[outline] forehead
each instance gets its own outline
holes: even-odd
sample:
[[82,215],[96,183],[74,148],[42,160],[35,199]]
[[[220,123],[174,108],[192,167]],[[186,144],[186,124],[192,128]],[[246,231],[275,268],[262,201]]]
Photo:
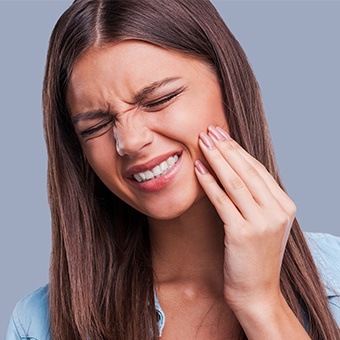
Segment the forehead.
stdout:
[[190,78],[195,77],[202,67],[208,69],[207,65],[198,59],[178,52],[159,47],[150,43],[134,40],[126,40],[128,41],[117,42],[98,47],[94,47],[90,49],[77,60],[72,71],[69,82],[67,98],[71,112],[77,110],[74,108],[82,109],[105,106],[111,101],[116,101],[129,102],[134,95],[144,87],[165,78],[177,77]]

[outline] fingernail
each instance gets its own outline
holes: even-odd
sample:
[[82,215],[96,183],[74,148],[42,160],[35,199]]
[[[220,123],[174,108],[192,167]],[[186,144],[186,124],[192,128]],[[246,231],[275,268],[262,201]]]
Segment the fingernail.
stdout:
[[217,130],[217,128],[213,126],[209,126],[208,129],[208,130],[213,137],[218,141],[225,141],[226,139],[224,135],[219,132],[219,130]]
[[199,134],[200,138],[205,146],[209,149],[214,149],[214,145],[212,140],[211,139],[205,132],[202,132]]
[[217,126],[216,128],[225,138],[225,139],[229,141],[232,140],[232,139],[228,133],[223,129],[221,127]]
[[207,169],[200,160],[196,160],[194,164],[195,164],[195,168],[197,169],[199,173],[203,175],[208,173],[208,170]]

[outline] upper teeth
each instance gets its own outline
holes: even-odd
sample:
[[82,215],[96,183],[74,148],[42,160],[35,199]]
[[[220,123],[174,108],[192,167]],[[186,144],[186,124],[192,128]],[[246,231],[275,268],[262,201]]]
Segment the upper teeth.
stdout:
[[133,176],[138,182],[142,182],[147,181],[160,176],[167,172],[178,160],[179,156],[175,155],[171,157],[170,157],[165,161],[156,166],[151,170],[149,170],[135,174]]

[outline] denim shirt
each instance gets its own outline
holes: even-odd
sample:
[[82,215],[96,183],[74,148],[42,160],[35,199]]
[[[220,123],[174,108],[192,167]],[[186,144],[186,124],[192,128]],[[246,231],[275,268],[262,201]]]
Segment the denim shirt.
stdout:
[[[12,314],[9,325],[6,340],[30,339],[41,340],[46,340],[50,339],[49,324],[48,299],[48,284],[34,291],[26,296],[17,303]],[[336,321],[340,326],[340,237],[336,237],[328,234],[318,233],[305,233],[306,238],[324,284],[329,303],[330,308]],[[155,305],[158,316],[158,325],[160,336],[165,324],[165,315],[160,305],[156,295],[155,296]]]

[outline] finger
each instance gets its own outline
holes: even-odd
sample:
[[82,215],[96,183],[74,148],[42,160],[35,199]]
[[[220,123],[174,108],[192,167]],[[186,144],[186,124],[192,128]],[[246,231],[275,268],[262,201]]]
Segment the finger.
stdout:
[[218,184],[214,177],[210,173],[200,160],[195,160],[195,172],[197,176],[199,182],[201,186],[214,206],[221,219],[225,225],[230,225],[233,223],[239,225],[238,221],[242,221],[242,217],[240,213],[237,209],[234,204],[224,191]]
[[209,135],[213,140],[216,147],[221,153],[227,162],[242,180],[248,188],[255,201],[261,206],[266,207],[276,207],[277,203],[269,188],[264,180],[255,167],[252,166],[239,152],[230,142],[230,138],[226,138],[215,126],[209,126],[208,131]]
[[245,219],[249,219],[257,215],[260,207],[258,206],[246,185],[224,158],[220,151],[216,148],[208,135],[201,131],[200,135],[199,144],[206,159],[219,180],[226,193],[235,205]]
[[296,206],[294,202],[290,198],[285,191],[281,188],[273,177],[268,171],[264,165],[251,155],[234,140],[228,135],[226,131],[219,127],[217,127],[220,133],[224,134],[225,138],[229,138],[231,143],[234,147],[258,172],[266,183],[272,194],[281,206],[283,210],[287,212],[291,216],[295,216],[296,212]]

